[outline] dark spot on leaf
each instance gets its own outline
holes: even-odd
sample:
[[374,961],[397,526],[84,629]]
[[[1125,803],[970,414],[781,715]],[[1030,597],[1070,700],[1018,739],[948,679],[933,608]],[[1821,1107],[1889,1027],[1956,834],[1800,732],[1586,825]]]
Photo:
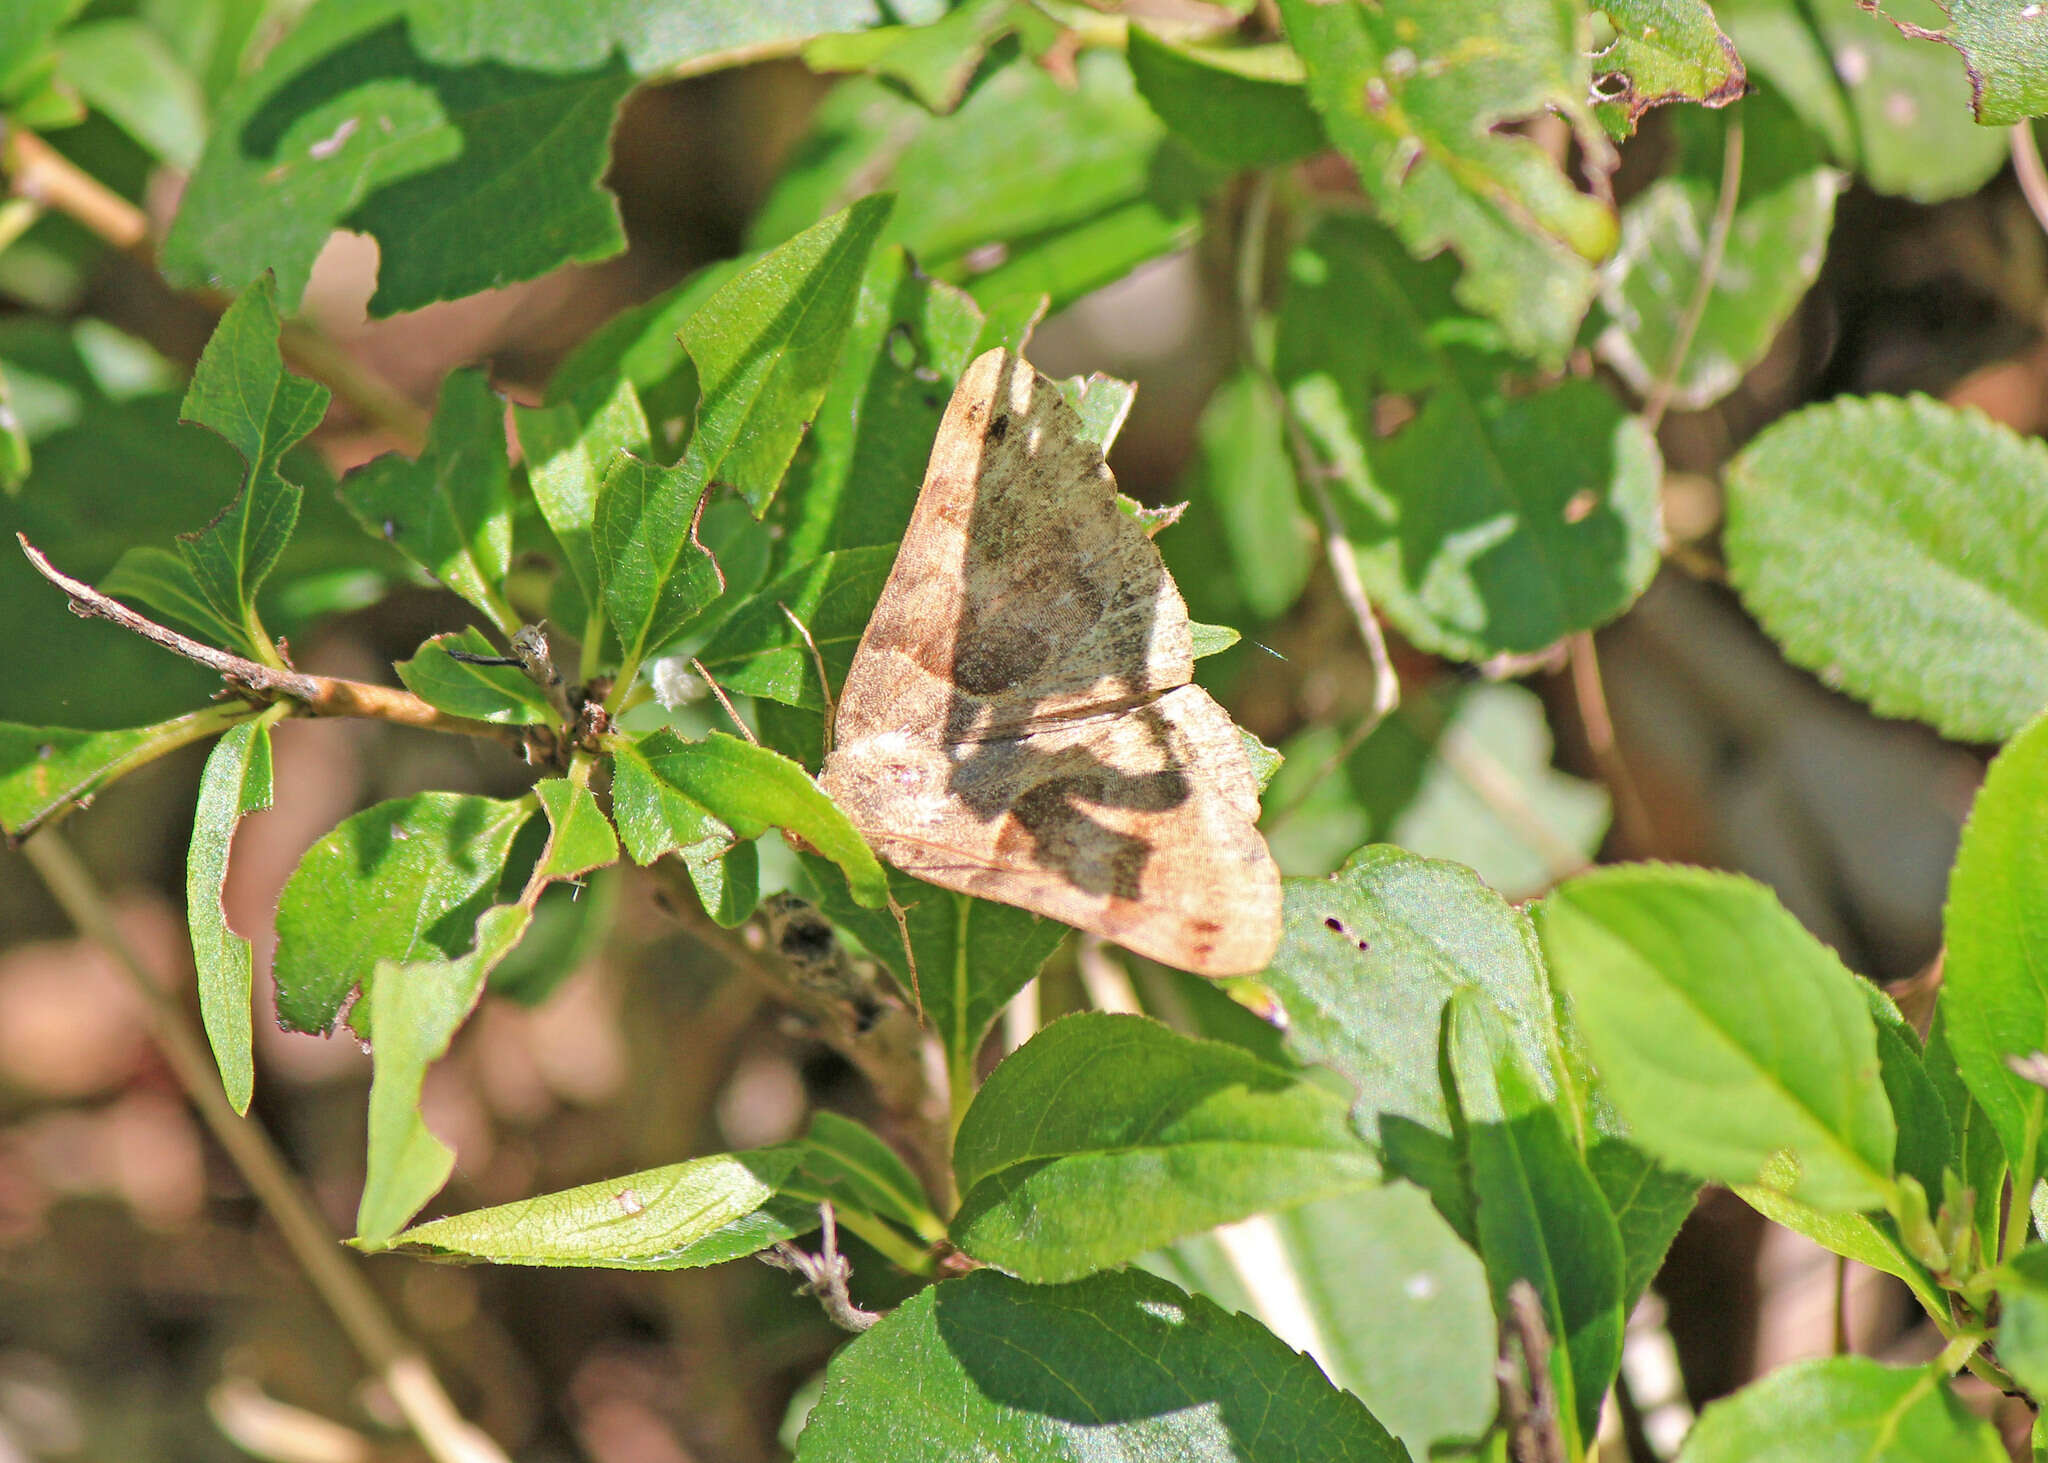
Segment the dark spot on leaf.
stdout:
[[987,434],[992,441],[1001,442],[1006,437],[1009,424],[1009,419],[1007,415],[999,415],[992,418],[987,429]]
[[1327,928],[1339,934],[1349,934],[1345,926],[1339,919],[1333,916],[1325,917],[1324,923]]

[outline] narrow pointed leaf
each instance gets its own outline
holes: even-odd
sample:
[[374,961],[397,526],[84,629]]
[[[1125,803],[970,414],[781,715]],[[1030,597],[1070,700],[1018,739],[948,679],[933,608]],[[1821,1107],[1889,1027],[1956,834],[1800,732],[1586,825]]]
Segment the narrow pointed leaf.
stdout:
[[1377,1183],[1380,1165],[1350,1127],[1342,1098],[1230,1045],[1186,1038],[1147,1018],[1087,1012],[1054,1022],[1004,1061],[982,1086],[959,1129],[953,1163],[963,1202],[951,1225],[952,1240],[971,1256],[1036,1281],[1057,1282],[1113,1266],[1181,1236],[1257,1213]]
[[504,426],[504,405],[480,370],[452,372],[443,385],[425,450],[415,462],[392,452],[347,475],[339,489],[341,500],[367,533],[383,539],[486,615],[502,635],[519,627],[500,593],[510,564],[513,503]]
[[1316,1366],[1256,1323],[1139,1271],[1097,1276],[1069,1285],[1039,1287],[987,1270],[923,1290],[835,1355],[822,1394],[796,1447],[798,1463],[871,1459],[1012,1458],[1074,1463],[1111,1459],[1230,1459],[1237,1463],[1408,1463],[1408,1454],[1357,1399],[1333,1387]]
[[217,733],[247,713],[244,708],[209,707],[152,726],[105,731],[87,731],[0,723],[0,828],[17,840],[132,770],[189,743]]
[[872,1214],[893,1220],[933,1243],[943,1237],[944,1227],[934,1214],[922,1184],[894,1150],[869,1127],[836,1114],[821,1110],[813,1116],[810,1128],[798,1145],[802,1151],[801,1166],[785,1187],[808,1198],[831,1198],[837,1203],[854,1202]]
[[252,955],[250,942],[228,927],[222,901],[233,834],[242,815],[271,806],[272,768],[268,721],[237,723],[222,736],[210,754],[201,779],[193,835],[187,862],[186,901],[201,1014],[229,1102],[238,1114],[246,1114],[253,1090],[252,1025]]
[[1605,1089],[1641,1146],[1678,1169],[1728,1183],[1763,1183],[1821,1211],[1868,1211],[1887,1203],[1898,1130],[1882,1082],[1873,1018],[1853,976],[1762,887],[1736,876],[1673,867],[1645,866],[1605,869],[1567,881],[1537,908],[1537,925],[1552,976],[1563,988]]
[[498,881],[513,838],[534,811],[530,800],[503,801],[445,792],[429,792],[377,804],[344,820],[309,849],[287,882],[278,902],[276,965],[279,1020],[289,1029],[326,1032],[331,1029],[351,991],[366,985],[380,964],[403,965],[437,956],[453,959],[472,945],[477,918]]
[[615,456],[598,492],[592,525],[592,543],[603,606],[618,631],[629,671],[682,630],[717,598],[724,585],[718,563],[695,536],[700,505],[709,485],[701,461],[688,458],[673,468],[663,468],[622,452]]

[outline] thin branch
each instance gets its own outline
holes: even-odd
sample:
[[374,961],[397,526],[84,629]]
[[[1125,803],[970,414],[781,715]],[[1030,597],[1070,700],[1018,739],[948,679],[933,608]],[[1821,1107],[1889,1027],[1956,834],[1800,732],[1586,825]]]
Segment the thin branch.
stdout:
[[21,845],[22,851],[80,934],[108,951],[142,999],[151,1031],[188,1098],[279,1229],[293,1256],[368,1366],[381,1377],[423,1445],[439,1463],[506,1463],[496,1444],[458,1414],[418,1347],[400,1332],[258,1124],[236,1116],[223,1093],[210,1052],[182,1006],[167,994],[117,927],[105,895],[61,835],[53,831]]
[[2030,121],[2022,121],[2013,125],[2010,131],[2010,145],[2016,178],[2023,196],[2035,218],[2044,231],[2048,233],[2048,174]]
[[1645,402],[1643,421],[1648,431],[1654,436],[1668,407],[1719,276],[1740,195],[1744,150],[1744,126],[1738,110],[1722,113],[1727,118],[1722,173],[1717,201],[1700,259],[1699,273],[1669,354]]
[[1619,751],[1594,637],[1589,631],[1576,633],[1568,639],[1569,664],[1576,703],[1593,757],[1614,801],[1616,816],[1632,853],[1646,856],[1652,849],[1652,824],[1626,760]]
[[58,569],[19,532],[20,548],[39,573],[66,593],[73,613],[83,618],[108,620],[170,651],[216,671],[231,686],[261,701],[289,700],[305,714],[324,717],[365,717],[431,730],[460,733],[524,748],[529,744],[526,729],[445,714],[408,691],[266,665],[203,643],[151,620]]
[[857,1334],[871,1328],[882,1315],[858,1307],[847,1292],[852,1266],[837,1248],[835,1212],[829,1201],[819,1204],[822,1230],[820,1253],[814,1256],[787,1241],[780,1241],[756,1257],[772,1266],[801,1276],[805,1283],[801,1289],[817,1298],[831,1321],[840,1328]]

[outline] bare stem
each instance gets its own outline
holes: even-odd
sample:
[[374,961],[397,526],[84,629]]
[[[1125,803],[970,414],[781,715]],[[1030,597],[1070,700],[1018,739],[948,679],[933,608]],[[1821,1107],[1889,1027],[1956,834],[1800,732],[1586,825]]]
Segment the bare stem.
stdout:
[[2048,167],[2044,167],[2042,155],[2030,121],[2024,120],[2013,125],[2010,132],[2010,146],[2016,177],[2023,196],[2035,218],[2044,231],[2048,231]]
[[1654,436],[1668,408],[1719,276],[1740,195],[1744,152],[1744,126],[1738,110],[1722,113],[1727,119],[1722,172],[1716,206],[1700,258],[1699,272],[1671,348],[1644,406],[1643,422]]
[[1593,635],[1588,630],[1569,637],[1569,662],[1575,698],[1590,750],[1614,800],[1616,815],[1634,854],[1647,855],[1652,848],[1652,824],[1647,810],[1625,759],[1620,754]]
[[492,1441],[459,1416],[419,1348],[399,1331],[257,1123],[236,1116],[224,1095],[207,1046],[182,1007],[166,993],[119,930],[104,893],[62,837],[53,829],[21,845],[22,851],[78,931],[110,953],[143,999],[152,1034],[192,1104],[278,1227],[297,1262],[367,1364],[384,1381],[418,1437],[438,1463],[504,1463],[504,1455]]
[[524,747],[527,733],[519,728],[448,715],[405,690],[265,665],[193,639],[151,620],[59,570],[21,534],[16,534],[20,547],[36,570],[67,594],[72,612],[83,618],[108,620],[166,649],[218,672],[229,685],[258,699],[273,702],[287,699],[304,714],[327,717],[367,717],[430,730],[459,733]]

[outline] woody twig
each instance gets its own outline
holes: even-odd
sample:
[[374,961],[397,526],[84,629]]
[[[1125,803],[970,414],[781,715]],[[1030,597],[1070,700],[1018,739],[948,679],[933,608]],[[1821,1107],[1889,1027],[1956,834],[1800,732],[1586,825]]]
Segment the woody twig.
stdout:
[[16,534],[24,554],[39,573],[66,593],[72,612],[82,618],[107,620],[181,656],[214,670],[238,694],[265,703],[289,702],[299,714],[326,717],[365,717],[431,730],[460,733],[526,748],[527,729],[447,715],[408,691],[266,665],[194,639],[155,622],[58,569],[20,533]]

